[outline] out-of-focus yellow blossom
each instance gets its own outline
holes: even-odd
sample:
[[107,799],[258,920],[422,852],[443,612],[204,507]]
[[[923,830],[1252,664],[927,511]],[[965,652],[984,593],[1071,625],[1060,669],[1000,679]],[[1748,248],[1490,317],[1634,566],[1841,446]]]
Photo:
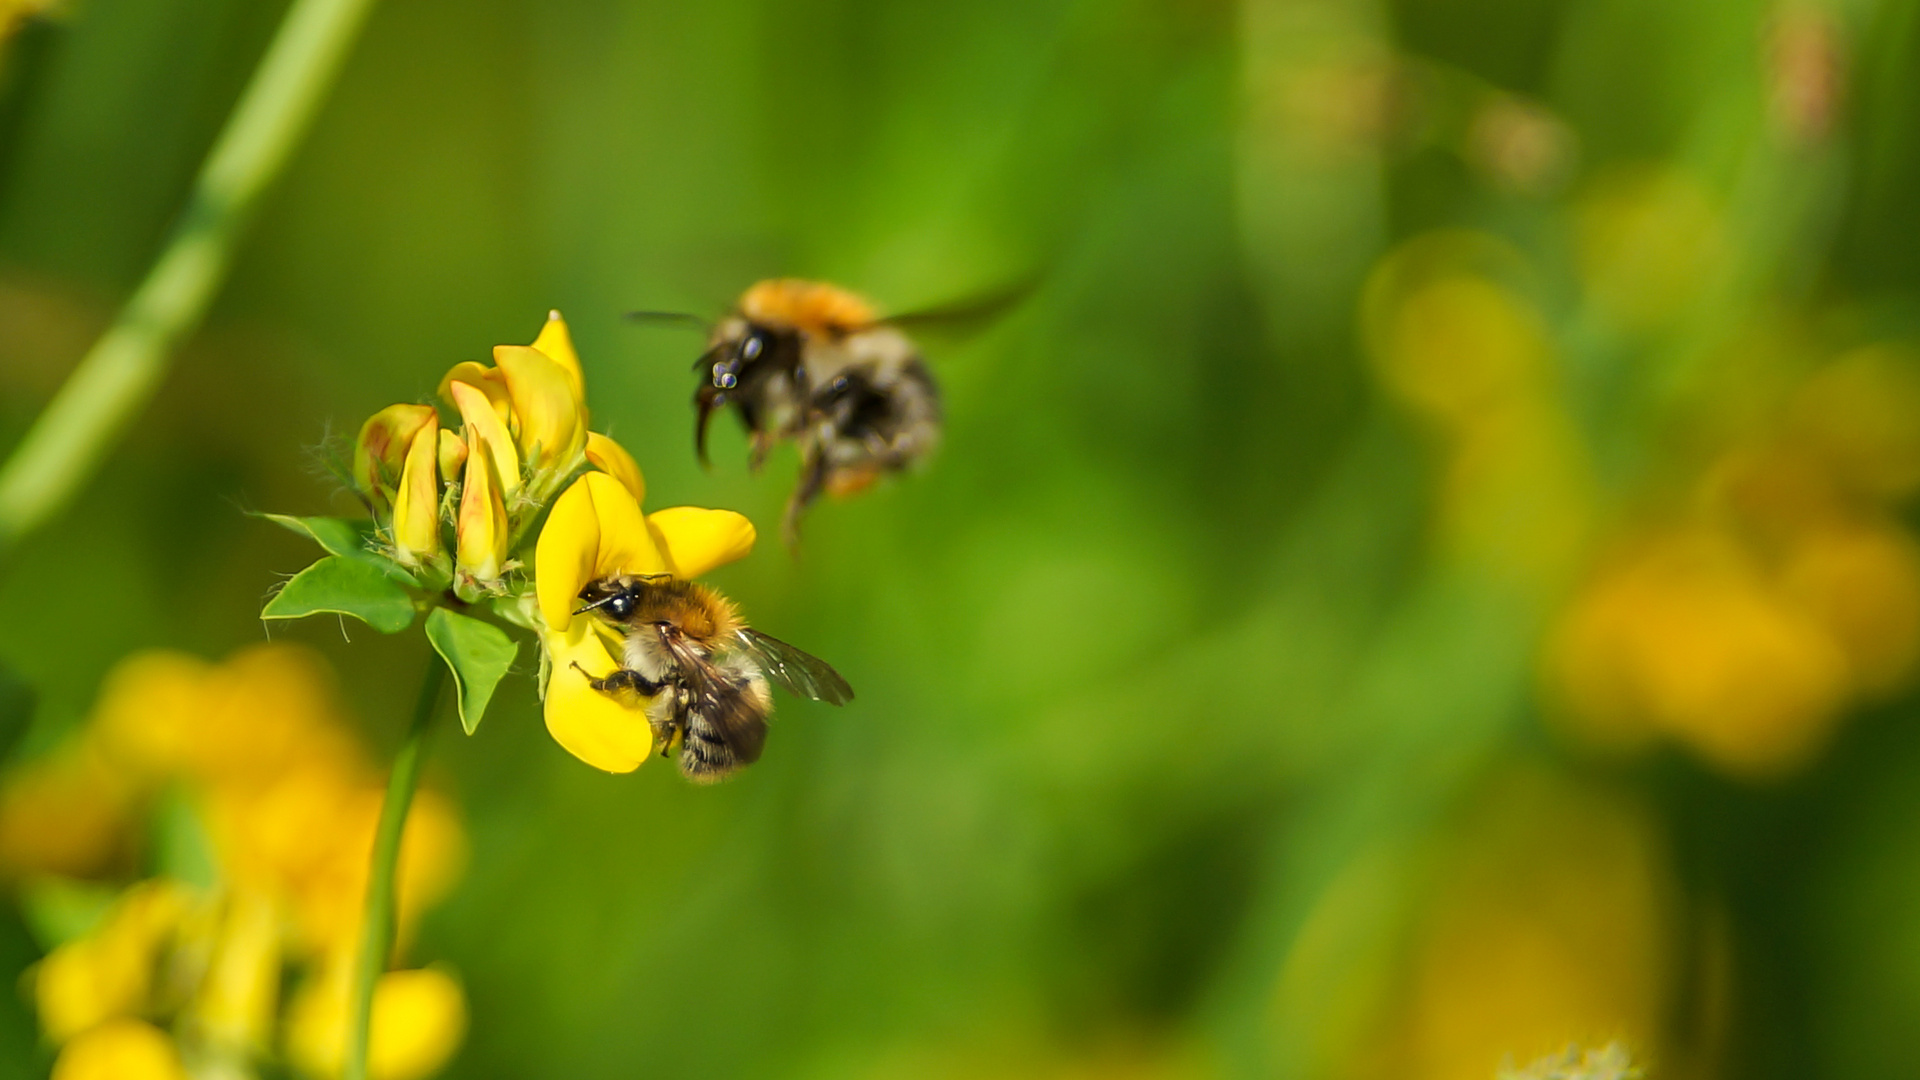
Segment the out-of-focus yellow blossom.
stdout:
[[1370,276],[1362,298],[1362,325],[1375,371],[1384,389],[1421,419],[1435,437],[1440,473],[1436,518],[1442,547],[1537,591],[1549,591],[1566,577],[1586,542],[1594,496],[1587,451],[1559,393],[1545,320],[1513,284],[1527,277],[1524,261],[1510,246],[1484,234],[1444,230],[1414,238],[1384,258]]
[[163,952],[185,914],[190,898],[178,885],[157,880],[140,885],[124,895],[93,934],[53,949],[34,970],[32,985],[43,1028],[52,1040],[62,1043],[114,1017],[140,1014],[153,995]]
[[[1628,799],[1536,769],[1499,773],[1421,858],[1398,857],[1404,893],[1391,929],[1372,928],[1386,962],[1361,966],[1374,972],[1366,1023],[1350,1024],[1338,1044],[1321,1046],[1309,1074],[1368,1080],[1487,1080],[1512,1064],[1562,1052],[1569,1044],[1602,1045],[1616,1040],[1670,1062],[1703,1050],[1669,1041],[1675,1018],[1696,1008],[1680,991],[1691,987],[1677,907],[1678,890],[1652,814]],[[1311,986],[1335,994],[1343,988],[1351,952],[1322,944],[1313,956],[1295,953],[1282,980],[1283,991],[1297,996]],[[1337,887],[1319,903],[1308,924],[1349,919],[1353,888]]]
[[[244,650],[220,665],[175,652],[153,652],[129,658],[110,675],[78,746],[47,760],[51,768],[69,769],[78,759],[121,779],[117,819],[129,833],[140,829],[138,806],[163,789],[183,792],[211,843],[218,881],[198,888],[158,878],[129,889],[94,930],[53,950],[33,972],[31,984],[46,1033],[62,1047],[61,1069],[77,1069],[108,1054],[92,1035],[132,1017],[166,1022],[196,1076],[204,1063],[222,1075],[273,1054],[283,1037],[280,989],[291,977],[301,988],[327,980],[357,945],[382,786],[340,717],[330,678],[315,656],[293,646],[271,645]],[[444,795],[421,791],[406,827],[399,875],[401,948],[421,911],[445,895],[460,868],[465,843],[456,813]],[[457,983],[435,972],[434,990],[402,994],[386,1011],[408,1017],[387,1053],[392,1077],[422,1077],[442,1065],[459,1041],[463,1011]],[[0,799],[4,813],[43,817],[43,810]],[[19,866],[21,873],[49,873],[67,864]],[[21,824],[0,816],[0,837]],[[30,771],[15,781],[37,791]]]
[[617,574],[664,574],[691,579],[750,553],[756,533],[748,519],[731,511],[678,506],[644,516],[633,489],[645,490],[638,469],[624,453],[613,459],[626,477],[592,471],[580,477],[555,503],[537,541],[535,570],[539,633],[546,653],[545,716],[549,731],[562,746],[586,763],[610,772],[630,772],[648,758],[653,738],[642,705],[594,690],[588,681],[614,671],[619,644],[596,616],[574,613],[581,589],[589,582]]
[[[373,1080],[415,1080],[432,1075],[446,1064],[463,1039],[467,1020],[464,995],[457,980],[443,970],[428,968],[387,972],[380,977],[374,992],[368,1064]],[[343,1064],[351,994],[350,961],[342,959],[305,985],[290,1007],[286,1052],[305,1072],[318,1077],[338,1076]]]
[[1578,266],[1589,304],[1622,330],[1642,332],[1668,326],[1692,309],[1726,255],[1726,238],[1720,208],[1701,182],[1689,174],[1662,166],[1618,167],[1599,176],[1582,195],[1574,221]]
[[1920,439],[1909,419],[1920,407],[1920,370],[1905,354],[1877,346],[1849,353],[1778,392],[1777,401],[1699,472],[1693,501],[1664,514],[1638,537],[1622,541],[1574,596],[1549,639],[1543,667],[1556,718],[1582,741],[1604,746],[1634,746],[1665,736],[1676,739],[1725,772],[1758,780],[1802,768],[1824,746],[1849,705],[1900,690],[1920,671],[1920,546],[1890,511],[1892,502],[1920,488]]
[[1920,359],[1909,350],[1875,344],[1855,350],[1817,369],[1798,389],[1789,405],[1785,424],[1788,438],[1805,447],[1846,490],[1875,499],[1900,499],[1920,491],[1920,375]]
[[1825,742],[1847,692],[1848,661],[1838,645],[1814,617],[1769,586],[1761,567],[1725,534],[1697,528],[1649,537],[1609,564],[1567,612],[1547,649],[1548,671],[1565,706],[1561,718],[1574,732],[1597,744],[1637,745],[1659,734],[1675,736],[1724,769],[1742,776],[1764,777],[1790,771],[1807,761]]
[[178,1053],[167,1035],[149,1023],[133,1018],[120,1018],[86,1032],[64,1048],[52,1071],[51,1080],[190,1080]]
[[0,876],[10,880],[29,874],[46,874],[64,877],[100,877],[124,865],[130,857],[130,815],[138,786],[109,765],[94,748],[80,745],[11,771],[0,782]]

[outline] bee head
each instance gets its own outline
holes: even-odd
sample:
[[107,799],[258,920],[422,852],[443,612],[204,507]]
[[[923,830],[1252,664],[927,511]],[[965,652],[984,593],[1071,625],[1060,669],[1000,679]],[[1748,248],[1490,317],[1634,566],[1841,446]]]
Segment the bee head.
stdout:
[[590,583],[577,595],[584,603],[573,612],[579,614],[598,610],[614,621],[624,621],[631,616],[637,603],[636,591],[627,583],[614,578]]

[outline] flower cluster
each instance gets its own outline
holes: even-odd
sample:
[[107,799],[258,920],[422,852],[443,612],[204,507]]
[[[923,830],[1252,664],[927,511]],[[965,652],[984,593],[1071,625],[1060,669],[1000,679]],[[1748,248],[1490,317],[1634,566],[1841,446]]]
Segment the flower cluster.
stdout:
[[[54,1074],[62,1079],[242,1077],[273,1061],[312,1078],[338,1075],[346,1036],[349,987],[383,785],[337,711],[329,675],[317,658],[293,646],[250,648],[217,665],[171,651],[135,655],[114,669],[83,732],[54,753],[15,771],[0,790],[0,859],[52,947],[29,981],[44,1032],[61,1049]],[[374,1075],[393,1080],[427,1077],[445,1063],[461,1039],[466,1011],[459,983],[441,968],[387,971],[376,988],[372,1054]],[[404,833],[399,918],[403,939],[422,911],[446,893],[459,872],[465,840],[454,809],[443,796],[423,791]],[[159,839],[148,854],[138,848],[149,833]]]
[[1920,440],[1910,420],[1920,408],[1920,364],[1876,345],[1836,358],[1757,406],[1760,419],[1686,479],[1684,499],[1651,512],[1616,540],[1561,615],[1546,651],[1546,680],[1563,727],[1585,742],[1622,748],[1671,737],[1725,772],[1754,779],[1786,774],[1806,764],[1826,743],[1847,708],[1909,686],[1920,660],[1920,546],[1896,513],[1901,503],[1920,490]]
[[573,613],[586,583],[615,574],[648,574],[690,578],[750,553],[757,534],[749,520],[731,511],[682,506],[644,514],[645,479],[631,455],[611,438],[589,430],[583,372],[566,324],[555,311],[531,346],[498,345],[491,366],[460,362],[439,383],[439,396],[457,428],[432,404],[397,404],[377,412],[360,429],[351,464],[352,485],[371,513],[371,527],[329,518],[274,518],[320,542],[331,553],[289,582],[262,613],[267,618],[293,618],[326,611],[353,615],[386,632],[398,631],[426,610],[427,634],[458,680],[462,718],[470,732],[518,649],[488,616],[534,631],[541,645],[541,686],[548,729],[562,746],[587,763],[610,772],[630,772],[648,757],[652,738],[642,701],[593,691],[589,680],[615,670],[618,644],[601,620]]

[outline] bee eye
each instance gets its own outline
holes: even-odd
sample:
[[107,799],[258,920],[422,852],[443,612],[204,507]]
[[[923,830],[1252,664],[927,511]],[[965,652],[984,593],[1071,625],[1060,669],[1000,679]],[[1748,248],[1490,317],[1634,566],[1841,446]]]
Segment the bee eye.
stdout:
[[630,595],[622,594],[609,599],[605,606],[610,615],[617,620],[623,620],[632,614],[634,602]]
[[718,362],[713,365],[712,381],[714,386],[721,389],[730,389],[736,387],[738,380],[736,370],[738,365],[734,362]]
[[741,345],[740,355],[743,360],[750,361],[757,359],[761,354],[765,345],[763,337],[757,333],[748,336]]

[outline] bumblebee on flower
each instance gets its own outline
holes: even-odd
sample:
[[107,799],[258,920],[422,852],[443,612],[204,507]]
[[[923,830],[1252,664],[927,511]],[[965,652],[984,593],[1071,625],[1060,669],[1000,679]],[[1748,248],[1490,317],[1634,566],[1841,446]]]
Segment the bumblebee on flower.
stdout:
[[[494,347],[492,365],[459,362],[438,382],[440,405],[399,403],[378,412],[361,427],[349,471],[353,488],[372,516],[370,527],[329,519],[274,517],[319,541],[331,554],[290,581],[262,614],[273,619],[328,612],[356,615],[382,631],[397,632],[424,610],[428,635],[456,677],[463,721],[471,733],[518,647],[488,616],[533,631],[541,647],[539,682],[546,725],[559,744],[589,765],[611,772],[629,772],[655,753],[681,747],[683,771],[693,780],[713,780],[757,757],[770,704],[766,683],[838,704],[852,693],[827,665],[738,621],[728,600],[689,581],[751,552],[757,533],[745,516],[726,510],[682,506],[644,513],[645,477],[626,448],[589,428],[582,368],[565,321],[554,311],[532,344]],[[694,633],[678,616],[649,619],[643,636],[666,651],[654,662],[604,590],[617,580],[634,603],[669,587],[702,599],[703,612],[726,612],[723,635]]]

